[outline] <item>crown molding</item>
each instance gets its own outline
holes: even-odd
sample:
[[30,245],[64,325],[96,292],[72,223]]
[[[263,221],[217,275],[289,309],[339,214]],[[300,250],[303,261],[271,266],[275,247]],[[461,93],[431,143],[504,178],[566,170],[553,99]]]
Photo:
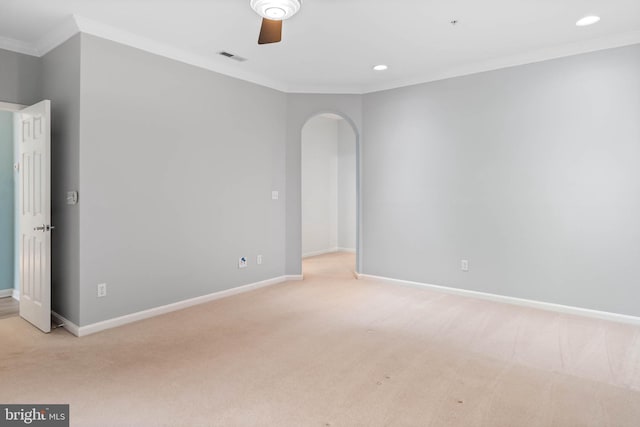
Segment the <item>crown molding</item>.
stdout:
[[468,75],[556,59],[608,49],[632,45],[640,43],[640,31],[633,31],[614,35],[567,44],[558,45],[511,56],[496,58],[484,61],[468,64],[458,67],[443,70],[415,78],[398,80],[391,82],[367,85],[361,93],[365,94],[415,85]]
[[285,84],[242,69],[242,64],[223,62],[223,59],[213,58],[195,54],[179,48],[114,27],[110,26],[79,16],[75,15],[74,19],[81,33],[88,34],[139,49],[144,51],[215,72],[277,90],[287,92],[287,88]]
[[6,37],[0,37],[0,49],[14,52],[31,56],[39,57],[40,55],[36,48],[30,43]]
[[0,48],[32,56],[41,57],[69,39],[77,33],[84,33],[125,45],[234,78],[287,93],[302,94],[365,94],[442,80],[457,77],[582,54],[607,49],[626,46],[640,43],[640,30],[572,43],[559,45],[515,55],[466,64],[458,67],[443,69],[417,77],[367,85],[308,85],[288,84],[282,81],[274,80],[242,69],[242,64],[230,63],[222,59],[195,54],[179,48],[77,15],[72,15],[36,42],[31,43],[0,36]]
[[75,35],[80,31],[76,20],[75,14],[66,18],[57,26],[47,33],[36,42],[34,47],[40,56],[44,56],[49,52],[65,42]]
[[365,93],[363,90],[363,86],[359,85],[288,85],[286,92],[293,94],[303,94],[346,95],[360,95]]

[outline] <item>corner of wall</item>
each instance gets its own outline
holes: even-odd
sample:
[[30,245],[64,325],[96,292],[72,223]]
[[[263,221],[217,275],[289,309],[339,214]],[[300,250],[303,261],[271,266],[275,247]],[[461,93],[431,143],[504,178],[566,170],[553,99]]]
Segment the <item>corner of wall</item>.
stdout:
[[78,205],[66,205],[66,191],[79,189],[80,109],[80,35],[76,35],[42,56],[41,82],[43,98],[51,100],[52,116],[52,170],[52,185],[51,190],[52,222],[56,227],[52,240],[52,254],[55,261],[52,265],[52,310],[75,323],[80,323],[80,290],[79,209],[81,205],[82,195]]

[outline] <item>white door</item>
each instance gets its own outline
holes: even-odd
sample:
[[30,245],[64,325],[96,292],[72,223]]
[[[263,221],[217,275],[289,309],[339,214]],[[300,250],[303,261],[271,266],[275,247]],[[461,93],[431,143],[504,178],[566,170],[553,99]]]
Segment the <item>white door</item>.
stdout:
[[51,237],[50,182],[50,101],[46,100],[15,113],[15,131],[17,140],[19,157],[19,204],[18,209],[19,233],[20,316],[45,332],[50,332],[51,322]]

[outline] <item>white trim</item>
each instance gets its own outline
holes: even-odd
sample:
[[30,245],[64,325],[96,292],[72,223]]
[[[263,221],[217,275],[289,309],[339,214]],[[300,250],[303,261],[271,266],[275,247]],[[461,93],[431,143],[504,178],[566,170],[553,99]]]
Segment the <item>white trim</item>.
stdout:
[[13,289],[3,289],[5,290],[0,290],[0,298],[5,298],[12,297],[13,293]]
[[0,110],[4,111],[15,112],[19,111],[26,107],[25,105],[6,102],[4,102],[0,101]]
[[356,253],[356,249],[354,248],[348,248],[338,247],[337,250],[337,252],[350,253]]
[[478,62],[465,64],[461,66],[437,71],[427,75],[423,75],[418,78],[400,80],[366,86],[361,92],[363,94],[409,86],[437,81],[451,78],[491,71],[566,57],[608,49],[626,46],[640,43],[640,30],[572,43],[553,46],[506,57],[501,57]]
[[76,19],[76,15],[72,15],[64,19],[61,24],[55,27],[36,42],[33,47],[38,53],[39,56],[43,56],[49,52],[62,44],[78,33],[80,30]]
[[336,247],[332,248],[324,249],[322,250],[309,252],[302,254],[302,258],[307,258],[326,254],[338,252],[338,249],[339,248]]
[[242,63],[224,58],[217,55],[205,56],[197,54],[114,27],[76,15],[73,16],[80,32],[116,42],[151,53],[215,72],[234,78],[246,81],[281,91],[286,91],[286,85],[280,82],[243,69]]
[[286,275],[285,277],[287,281],[297,281],[304,280],[304,278],[302,274],[298,274],[300,275]]
[[302,255],[302,259],[326,254],[333,253],[343,252],[348,253],[356,253],[356,249],[355,248],[351,248],[333,247],[335,248],[331,248],[318,251],[309,252]]
[[6,50],[18,53],[36,57],[40,56],[39,53],[32,43],[25,42],[20,40],[0,36],[0,49]]
[[430,284],[390,278],[365,274],[357,274],[358,279],[366,279],[380,281],[391,284],[425,288],[445,293],[515,305],[567,314],[575,315],[603,320],[612,321],[640,326],[640,317],[633,316],[601,311],[577,307],[545,302],[481,292]]
[[227,297],[292,280],[301,280],[302,276],[293,275],[289,276],[282,276],[213,293],[137,312],[95,323],[84,326],[79,326],[74,324],[53,311],[52,314],[55,318],[64,323],[67,330],[76,336],[81,337],[127,324],[157,316],[179,310]]
[[631,45],[640,43],[640,30],[611,35],[600,38],[553,46],[506,57],[502,57],[435,71],[416,78],[364,85],[291,85],[284,82],[271,79],[243,69],[241,63],[230,62],[225,59],[200,55],[77,15],[72,15],[61,24],[45,35],[34,44],[0,36],[0,48],[33,56],[42,56],[61,44],[79,32],[92,35],[146,51],[158,55],[242,80],[288,93],[329,94],[364,94],[419,84],[533,63],[607,49]]
[[307,84],[301,85],[295,84],[295,85],[286,85],[286,93],[297,94],[312,94],[335,95],[361,95],[366,93],[366,86],[360,85],[343,85],[339,84],[327,85],[321,85]]
[[18,301],[20,301],[20,290],[16,289],[13,289],[12,296],[12,298]]
[[60,315],[54,311],[52,311],[51,314],[54,319],[55,319],[57,324],[62,324],[65,329],[72,334],[76,336],[80,336],[80,327],[67,319]]

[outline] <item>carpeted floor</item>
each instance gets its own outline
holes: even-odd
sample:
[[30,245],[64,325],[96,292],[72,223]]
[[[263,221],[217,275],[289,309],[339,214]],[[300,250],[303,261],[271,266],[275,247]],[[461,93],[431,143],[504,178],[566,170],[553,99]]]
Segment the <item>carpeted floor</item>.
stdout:
[[0,320],[0,403],[70,403],[72,426],[550,426],[640,426],[640,327],[570,316],[353,278],[353,255],[333,254],[305,260],[305,280],[261,289],[78,339],[59,329],[46,336],[18,318]]
[[11,297],[0,298],[0,319],[17,316],[19,315],[19,302]]

